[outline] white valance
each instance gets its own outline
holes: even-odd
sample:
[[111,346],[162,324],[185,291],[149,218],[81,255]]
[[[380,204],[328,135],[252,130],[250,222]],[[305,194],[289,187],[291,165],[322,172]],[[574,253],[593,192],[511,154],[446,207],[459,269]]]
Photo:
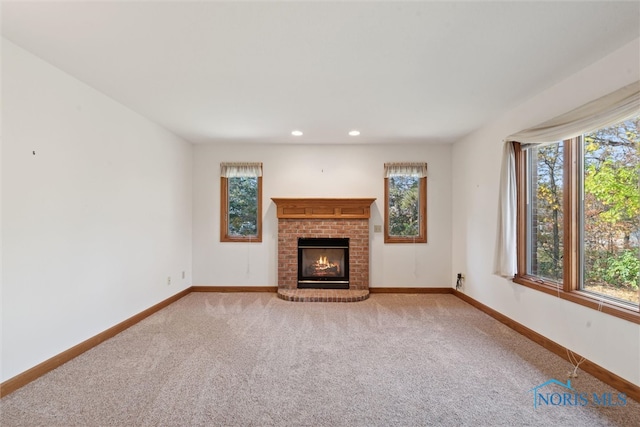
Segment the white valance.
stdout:
[[234,177],[262,177],[262,162],[225,162],[220,164],[221,170],[221,177],[231,178]]
[[419,163],[415,162],[411,163],[403,162],[397,163],[385,163],[385,179],[394,176],[406,176],[406,175],[423,178],[427,176],[427,163]]
[[566,113],[531,128],[520,131],[506,138],[506,142],[516,141],[522,143],[525,148],[530,145],[548,144],[572,138],[595,131],[595,130],[611,126],[640,114],[640,80],[624,87],[610,94],[597,99]]

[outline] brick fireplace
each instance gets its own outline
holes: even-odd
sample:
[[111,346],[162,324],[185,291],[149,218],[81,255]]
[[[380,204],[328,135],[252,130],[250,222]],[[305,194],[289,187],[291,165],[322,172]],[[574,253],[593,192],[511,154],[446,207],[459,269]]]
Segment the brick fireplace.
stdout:
[[[369,229],[370,207],[375,198],[360,199],[308,198],[272,198],[277,207],[278,225],[278,296],[284,300],[294,301],[354,302],[366,299],[369,295]],[[298,238],[349,238],[349,289],[304,289],[298,287]]]

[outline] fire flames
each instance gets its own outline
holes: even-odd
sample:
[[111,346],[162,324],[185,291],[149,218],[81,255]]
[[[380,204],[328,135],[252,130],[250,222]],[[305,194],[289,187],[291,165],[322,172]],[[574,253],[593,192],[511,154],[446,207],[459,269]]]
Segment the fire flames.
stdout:
[[306,272],[311,275],[316,276],[336,276],[340,274],[340,266],[338,263],[334,263],[326,256],[319,256],[317,260],[307,267]]
[[328,267],[332,265],[331,264],[326,256],[322,256],[316,261],[316,265],[320,266],[324,266]]

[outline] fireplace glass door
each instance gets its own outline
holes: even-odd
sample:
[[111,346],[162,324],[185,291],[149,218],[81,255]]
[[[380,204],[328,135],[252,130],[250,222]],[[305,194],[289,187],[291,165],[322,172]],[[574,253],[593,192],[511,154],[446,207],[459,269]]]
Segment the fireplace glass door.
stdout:
[[341,289],[349,289],[349,238],[298,238],[298,288],[318,288]]

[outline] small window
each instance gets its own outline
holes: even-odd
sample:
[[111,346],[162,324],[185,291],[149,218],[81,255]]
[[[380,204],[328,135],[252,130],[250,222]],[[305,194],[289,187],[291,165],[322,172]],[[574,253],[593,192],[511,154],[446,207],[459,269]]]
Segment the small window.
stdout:
[[221,163],[221,228],[220,241],[225,242],[262,242],[262,229],[261,225],[262,213],[262,163]]
[[427,238],[427,188],[426,177],[427,163],[386,163],[385,168],[385,243],[427,243]]

